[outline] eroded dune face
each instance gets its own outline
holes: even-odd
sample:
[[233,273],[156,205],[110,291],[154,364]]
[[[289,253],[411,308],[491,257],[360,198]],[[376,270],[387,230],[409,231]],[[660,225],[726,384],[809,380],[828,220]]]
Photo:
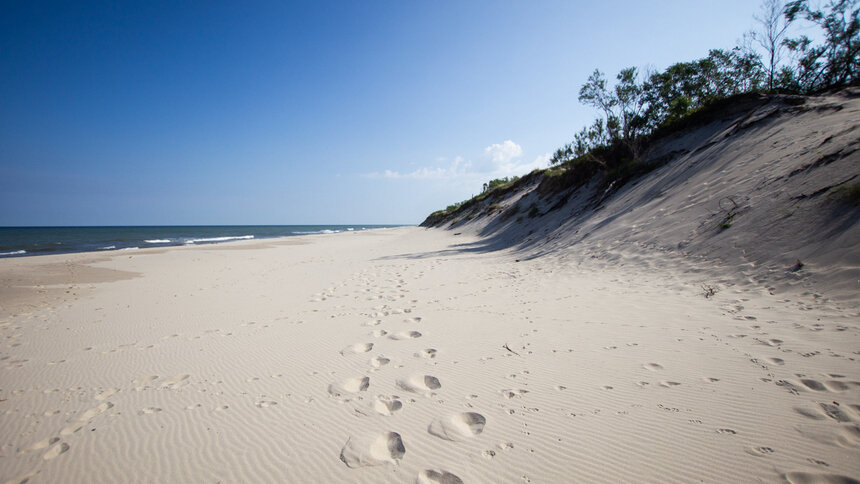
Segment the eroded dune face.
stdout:
[[442,219],[428,218],[425,224],[491,237],[495,248],[517,247],[523,259],[572,248],[599,261],[618,261],[658,270],[667,261],[652,261],[649,252],[686,260],[668,269],[714,271],[735,283],[758,283],[774,294],[810,286],[841,300],[855,300],[860,271],[856,262],[860,248],[860,226],[857,222],[857,204],[848,193],[860,180],[857,137],[860,114],[860,88],[854,87],[827,95],[808,97],[748,97],[714,112],[697,123],[650,141],[640,160],[651,171],[625,182],[620,180],[608,189],[598,180],[578,185],[558,185],[558,177],[530,176],[500,196],[490,196]]

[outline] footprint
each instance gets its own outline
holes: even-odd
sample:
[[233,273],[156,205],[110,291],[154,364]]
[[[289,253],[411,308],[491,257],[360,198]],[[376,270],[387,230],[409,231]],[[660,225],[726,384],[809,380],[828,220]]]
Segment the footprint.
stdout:
[[379,414],[388,416],[402,409],[403,405],[398,396],[388,396],[380,395],[373,401],[373,409]]
[[442,470],[437,470],[427,469],[421,471],[418,476],[417,481],[418,484],[463,484],[463,481],[457,476],[449,472]]
[[420,351],[421,352],[415,353],[416,358],[417,357],[431,359],[435,358],[437,355],[437,350],[432,348],[428,348]]
[[109,402],[105,402],[95,407],[88,410],[81,415],[78,420],[80,422],[86,422],[90,420],[96,416],[113,407],[113,404]]
[[84,426],[83,423],[78,423],[67,426],[60,431],[60,435],[62,436],[66,436],[71,435],[80,430]]
[[642,365],[642,367],[649,370],[654,371],[662,370],[663,366],[659,364],[655,363],[647,363]]
[[500,392],[505,398],[510,399],[517,397],[520,397],[525,394],[530,392],[528,390],[520,389],[504,389]]
[[803,416],[813,420],[824,420],[827,416],[817,409],[812,410],[801,407],[794,407],[794,411]]
[[856,425],[840,425],[835,427],[830,424],[825,425],[817,424],[803,424],[795,426],[795,429],[803,436],[820,443],[846,448],[855,448],[860,447],[860,428]]
[[383,366],[388,365],[391,361],[390,359],[380,355],[375,357],[370,360],[370,364],[375,368],[379,368]]
[[382,432],[384,433],[356,438],[350,437],[342,449],[340,458],[348,467],[353,468],[391,464],[397,465],[406,453],[400,434],[393,432]]
[[339,383],[334,383],[329,386],[328,391],[332,396],[339,397],[348,396],[348,394],[353,394],[367,390],[369,386],[369,377],[357,377],[353,378],[350,378]]
[[483,415],[474,412],[464,412],[435,420],[429,425],[428,433],[446,440],[459,441],[474,437],[482,433],[487,420]]
[[734,435],[738,433],[735,430],[726,428],[722,428],[717,430],[717,433]]
[[840,475],[821,473],[799,472],[789,472],[784,475],[785,480],[792,484],[860,484],[859,480],[849,477]]
[[159,377],[155,375],[149,375],[151,376],[146,376],[138,378],[132,381],[133,384],[138,386],[135,387],[135,391],[140,391],[144,390],[148,388],[145,384],[155,380]]
[[767,357],[763,359],[769,363],[775,365],[781,366],[785,363],[783,359],[774,357]]
[[260,400],[262,401],[257,401],[255,404],[256,407],[261,408],[266,408],[271,407],[277,405],[277,402],[273,401]]
[[441,388],[441,384],[436,377],[428,375],[414,375],[404,379],[398,379],[396,383],[399,388],[415,393],[422,393],[426,394],[438,389]]
[[118,392],[120,390],[117,388],[111,388],[109,389],[97,394],[94,398],[98,401],[102,401],[108,398]]
[[66,442],[60,442],[55,445],[43,455],[43,460],[51,460],[68,451],[70,447]]
[[138,412],[138,415],[141,415],[154,414],[162,411],[162,409],[157,407],[146,407]]
[[402,331],[388,335],[388,338],[394,340],[399,340],[414,339],[422,337],[422,333],[415,331]]
[[664,381],[660,381],[660,386],[662,386],[666,388],[670,388],[672,387],[681,385],[681,383],[672,381],[668,381],[662,380]]
[[181,374],[168,379],[164,381],[160,384],[160,388],[165,389],[175,390],[180,388],[188,383],[187,379],[191,376],[187,374]]
[[834,380],[829,380],[824,382],[824,386],[831,392],[841,392],[849,390],[849,385],[845,382]]
[[373,343],[357,343],[347,347],[340,351],[341,355],[352,354],[357,354],[369,352],[373,349]]
[[746,453],[755,456],[760,457],[764,457],[769,455],[775,452],[773,448],[761,446],[759,447],[748,447],[744,449]]
[[54,444],[60,440],[59,438],[55,437],[50,437],[41,440],[25,448],[22,452],[33,452],[41,450],[46,448]]
[[373,331],[372,331],[371,335],[374,337],[380,337],[384,336],[388,334],[386,330],[382,329],[378,329]]
[[802,385],[806,388],[810,390],[820,392],[824,392],[828,389],[821,383],[816,380],[810,379],[801,379],[800,381]]

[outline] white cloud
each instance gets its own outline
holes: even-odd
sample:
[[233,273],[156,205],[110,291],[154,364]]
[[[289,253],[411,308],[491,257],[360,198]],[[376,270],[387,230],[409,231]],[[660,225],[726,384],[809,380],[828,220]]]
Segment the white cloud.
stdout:
[[448,179],[460,177],[470,172],[471,162],[465,162],[462,157],[457,156],[447,167],[423,167],[407,173],[401,173],[397,171],[390,170],[386,170],[381,173],[369,173],[364,176],[371,178],[404,179]]
[[[410,172],[403,173],[391,170],[366,174],[366,178],[403,179],[431,179],[453,181],[465,183],[481,183],[490,179],[513,176],[520,176],[526,174],[535,169],[548,167],[550,154],[546,153],[537,157],[531,162],[525,162],[517,159],[522,157],[523,150],[521,146],[510,140],[506,140],[502,143],[490,145],[484,149],[483,159],[475,163],[465,160],[460,155],[447,165],[422,167]],[[439,157],[437,163],[447,158]]]
[[485,148],[485,152],[495,164],[503,165],[509,163],[512,159],[520,157],[523,151],[522,147],[510,140],[507,140],[500,144],[494,144]]

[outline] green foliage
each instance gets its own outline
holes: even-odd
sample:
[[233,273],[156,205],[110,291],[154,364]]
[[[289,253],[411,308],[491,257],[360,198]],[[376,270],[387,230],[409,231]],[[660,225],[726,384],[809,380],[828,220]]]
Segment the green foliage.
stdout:
[[719,290],[718,289],[718,288],[712,285],[706,284],[702,284],[702,288],[704,297],[708,299],[715,296]]
[[708,57],[690,62],[676,63],[662,72],[652,74],[644,85],[644,94],[647,104],[644,120],[645,124],[652,129],[666,123],[672,123],[714,100],[745,92],[755,91],[762,86],[764,73],[760,68],[760,61],[756,55],[751,53],[743,53],[739,48],[731,51],[711,50]]
[[825,42],[820,45],[814,45],[809,37],[805,36],[783,41],[789,50],[800,56],[799,63],[796,69],[790,73],[785,73],[781,81],[785,83],[787,88],[802,92],[812,92],[829,87],[849,85],[858,81],[860,70],[860,9],[857,0],[828,0],[822,9],[815,9],[810,6],[808,0],[793,0],[788,3],[785,10],[785,17],[790,23],[802,18],[820,27],[823,31]]
[[785,48],[784,41],[790,22],[785,18],[783,0],[763,0],[761,8],[761,14],[753,17],[759,25],[759,30],[751,32],[752,40],[764,49],[766,54],[762,66],[766,80],[766,87],[769,92],[775,92],[779,81],[785,79],[782,74],[786,71],[791,72],[791,69],[780,65]]
[[611,186],[619,186],[631,179],[637,176],[648,172],[653,167],[634,159],[626,158],[621,160],[610,169],[606,173],[603,180],[603,185],[606,189]]
[[630,67],[620,71],[616,78],[616,83],[612,89],[607,88],[607,81],[599,70],[595,70],[581,88],[579,94],[579,102],[592,106],[602,111],[603,119],[597,119],[591,128],[585,129],[575,136],[572,153],[576,157],[584,156],[597,148],[617,142],[623,142],[632,153],[638,154],[637,141],[645,125],[643,117],[647,100],[644,95],[644,85],[637,81],[638,77],[636,67]]
[[490,180],[490,181],[483,184],[482,193],[487,193],[492,191],[498,188],[505,188],[511,185],[521,177],[515,176],[511,177],[507,177]]
[[845,184],[839,187],[835,190],[835,194],[839,200],[851,204],[860,205],[860,183],[854,183],[852,184]]
[[519,202],[513,204],[506,210],[502,213],[501,218],[502,221],[506,221],[519,213],[520,209]]
[[529,210],[528,215],[529,218],[533,218],[537,217],[540,213],[539,209],[535,203],[532,203]]

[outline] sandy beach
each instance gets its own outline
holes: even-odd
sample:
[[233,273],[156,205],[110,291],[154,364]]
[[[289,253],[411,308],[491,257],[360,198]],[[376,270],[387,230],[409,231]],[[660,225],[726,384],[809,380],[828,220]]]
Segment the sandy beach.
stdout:
[[610,261],[571,250],[530,258],[511,250],[489,251],[477,236],[433,229],[401,228],[193,247],[0,259],[2,359],[0,374],[0,476],[4,482],[450,482],[856,482],[836,479],[860,475],[860,369],[857,307],[811,292],[773,294],[752,284],[720,284],[715,294],[704,297],[709,273],[655,253]]

